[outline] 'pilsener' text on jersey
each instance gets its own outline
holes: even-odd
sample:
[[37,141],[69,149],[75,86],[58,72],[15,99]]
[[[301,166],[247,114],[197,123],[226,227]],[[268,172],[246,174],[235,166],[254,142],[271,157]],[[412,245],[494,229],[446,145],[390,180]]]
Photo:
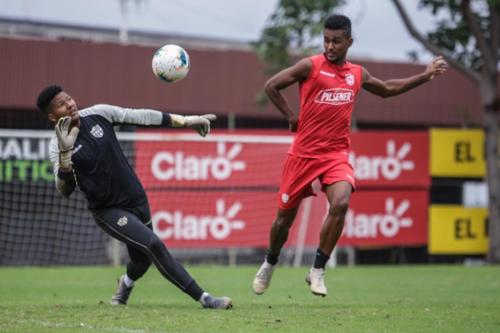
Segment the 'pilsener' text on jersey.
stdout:
[[[115,134],[113,126],[119,124],[142,125],[162,125],[165,121],[165,117],[162,112],[144,109],[128,109],[110,105],[100,104],[79,111],[80,119],[80,130],[73,148],[72,158],[73,168],[78,185],[87,198],[89,209],[113,207],[134,207],[148,202],[144,189],[124,154]],[[57,139],[53,138],[50,143],[50,159],[58,181],[57,173],[59,168],[59,151]]]
[[299,84],[300,100],[300,111],[296,136],[288,154],[309,158],[328,158],[333,154],[350,150],[350,136],[351,116],[353,109],[355,97],[361,88],[362,78],[362,67],[348,62],[340,66],[329,62],[324,54],[310,57],[312,65],[308,78]]

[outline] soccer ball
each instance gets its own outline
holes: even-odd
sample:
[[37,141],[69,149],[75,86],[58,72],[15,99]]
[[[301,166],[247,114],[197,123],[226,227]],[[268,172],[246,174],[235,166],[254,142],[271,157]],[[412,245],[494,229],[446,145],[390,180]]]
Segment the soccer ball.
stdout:
[[152,60],[152,70],[156,77],[166,82],[170,83],[182,80],[188,74],[190,67],[190,61],[188,53],[181,47],[173,44],[165,45],[158,49],[155,53]]

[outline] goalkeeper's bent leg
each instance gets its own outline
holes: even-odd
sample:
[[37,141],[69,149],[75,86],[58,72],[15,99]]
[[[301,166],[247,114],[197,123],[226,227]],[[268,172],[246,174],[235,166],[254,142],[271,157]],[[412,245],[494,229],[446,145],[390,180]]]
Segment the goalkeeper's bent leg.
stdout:
[[136,215],[126,210],[115,208],[110,208],[93,212],[97,223],[109,235],[146,254],[155,265],[163,276],[180,289],[192,297],[195,301],[199,301],[204,291],[200,288],[196,282],[183,267],[173,258],[164,244],[152,230],[151,226],[146,226]]
[[152,263],[150,258],[143,252],[140,251],[133,246],[127,245],[128,254],[129,254],[130,261],[127,265],[127,269],[126,271],[127,275],[131,280],[136,281],[142,277],[147,271]]

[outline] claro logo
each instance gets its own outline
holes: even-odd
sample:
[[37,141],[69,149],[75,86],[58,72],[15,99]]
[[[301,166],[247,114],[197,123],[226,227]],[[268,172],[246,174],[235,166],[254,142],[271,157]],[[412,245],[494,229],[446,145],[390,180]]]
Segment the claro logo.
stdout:
[[403,200],[396,206],[393,198],[388,197],[385,202],[385,214],[374,214],[370,215],[366,214],[358,214],[353,210],[349,210],[346,216],[344,234],[345,237],[352,238],[375,238],[379,236],[390,238],[395,237],[402,228],[410,228],[413,224],[413,219],[404,216],[407,211],[410,207],[410,200]]
[[403,171],[413,170],[415,166],[414,162],[410,160],[405,160],[412,148],[410,143],[406,142],[398,149],[396,147],[396,142],[393,140],[388,140],[386,147],[387,156],[371,156],[361,155],[357,156],[353,151],[350,155],[350,161],[354,168],[355,174],[355,178],[361,180],[377,180],[381,178],[389,180],[394,180],[398,178]]
[[227,150],[225,142],[217,142],[217,156],[204,156],[186,155],[181,151],[172,152],[162,151],[155,154],[151,162],[151,171],[155,178],[164,181],[173,179],[176,180],[206,180],[212,178],[218,180],[224,180],[229,178],[234,171],[240,171],[246,169],[246,163],[240,160],[236,160],[242,149],[242,145],[237,143]]
[[205,240],[210,237],[217,240],[222,240],[228,238],[233,230],[241,230],[245,228],[245,221],[236,219],[236,217],[242,208],[241,202],[236,202],[226,209],[226,202],[222,199],[216,200],[216,216],[207,215],[203,216],[198,216],[184,213],[178,210],[172,212],[164,211],[160,211],[154,214],[152,218],[153,227],[156,234],[163,239],[188,240]]

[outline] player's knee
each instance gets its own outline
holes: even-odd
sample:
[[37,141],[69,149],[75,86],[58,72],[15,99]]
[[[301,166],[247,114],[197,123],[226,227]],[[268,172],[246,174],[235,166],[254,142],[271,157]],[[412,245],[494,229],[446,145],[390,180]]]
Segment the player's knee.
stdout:
[[330,216],[335,217],[344,217],[346,214],[349,207],[349,200],[347,199],[343,199],[345,200],[339,199],[341,200],[336,200],[330,205],[329,210],[328,212]]
[[274,224],[274,227],[278,229],[284,229],[288,230],[292,225],[294,221],[294,216],[282,215],[278,214],[277,218],[276,219],[273,224]]
[[156,253],[157,253],[162,250],[164,246],[165,246],[160,238],[156,237],[152,237],[149,241],[149,248],[151,252]]

